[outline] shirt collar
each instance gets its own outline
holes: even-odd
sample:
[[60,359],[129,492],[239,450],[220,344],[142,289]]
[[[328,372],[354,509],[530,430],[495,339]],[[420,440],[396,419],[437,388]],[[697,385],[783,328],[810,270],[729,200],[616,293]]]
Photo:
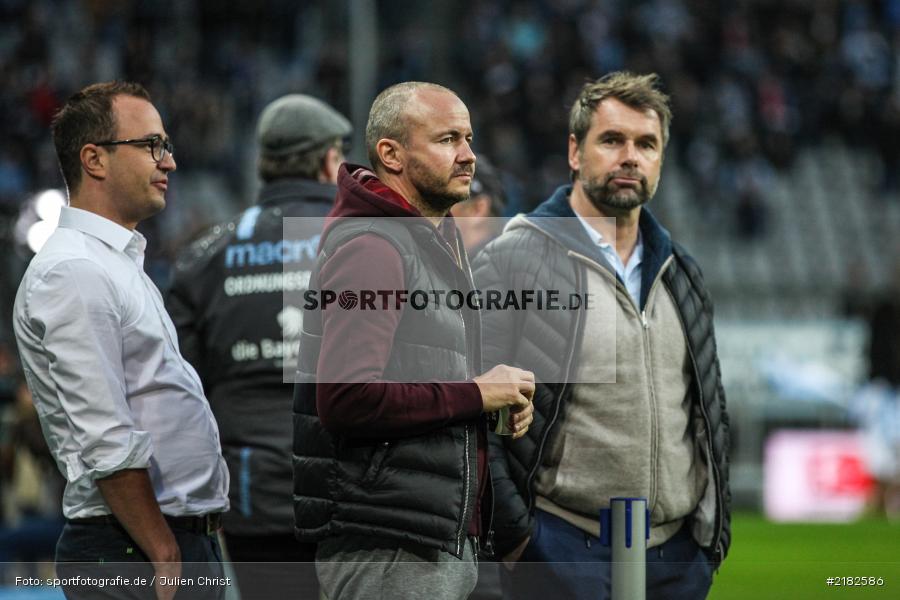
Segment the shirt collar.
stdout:
[[629,259],[629,265],[638,265],[642,263],[644,246],[642,236],[640,229],[638,229],[638,233],[636,243],[631,256]]
[[[603,235],[590,225],[586,219],[577,213],[575,213],[593,243],[600,247],[604,251],[610,251],[616,253],[611,244],[605,239]],[[629,265],[636,266],[642,262],[643,254],[642,232],[638,229],[637,241],[634,249],[629,259]]]
[[61,209],[58,227],[73,229],[95,237],[119,252],[123,252],[140,264],[143,264],[143,256],[146,246],[146,238],[139,232],[130,230],[110,220],[95,213],[74,207],[66,206]]
[[601,247],[605,246],[609,246],[609,243],[605,241],[603,236],[593,227],[588,223],[586,219],[577,213],[575,213],[577,218],[583,226],[591,240],[594,244]]

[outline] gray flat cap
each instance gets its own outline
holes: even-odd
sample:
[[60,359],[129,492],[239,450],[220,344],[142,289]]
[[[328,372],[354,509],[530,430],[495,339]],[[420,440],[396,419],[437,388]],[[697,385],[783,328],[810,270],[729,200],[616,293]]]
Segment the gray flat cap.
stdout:
[[257,128],[257,136],[261,154],[274,157],[311,150],[329,140],[349,136],[352,132],[352,127],[347,119],[327,104],[311,96],[299,94],[291,94],[279,98],[268,105],[261,113]]

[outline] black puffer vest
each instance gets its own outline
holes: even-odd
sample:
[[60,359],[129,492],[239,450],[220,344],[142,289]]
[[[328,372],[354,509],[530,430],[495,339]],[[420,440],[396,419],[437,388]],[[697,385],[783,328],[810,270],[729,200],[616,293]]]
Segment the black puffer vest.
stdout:
[[[316,367],[321,349],[322,315],[318,309],[305,314],[294,400],[294,487],[295,533],[300,540],[314,542],[333,535],[358,534],[415,542],[460,556],[477,495],[477,421],[450,426],[411,438],[378,441],[354,439],[330,433],[322,425],[316,411]],[[480,371],[480,322],[476,312],[455,310],[431,302],[424,311],[406,307],[398,327],[384,379],[390,381],[461,381],[470,379]],[[459,290],[466,293],[474,288],[467,261],[460,270],[437,231],[423,219],[411,218],[343,219],[328,229],[309,287],[317,290],[319,270],[341,245],[362,234],[376,234],[391,243],[402,257],[407,290]]]

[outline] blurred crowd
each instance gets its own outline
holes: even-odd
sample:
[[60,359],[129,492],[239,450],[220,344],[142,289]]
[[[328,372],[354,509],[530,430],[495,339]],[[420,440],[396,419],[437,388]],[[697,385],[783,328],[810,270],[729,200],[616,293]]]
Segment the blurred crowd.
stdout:
[[[751,239],[764,235],[771,208],[765,194],[778,170],[789,170],[799,148],[834,138],[877,155],[881,167],[872,192],[895,197],[900,178],[900,0],[461,0],[457,2],[378,2],[379,50],[378,88],[406,79],[437,81],[457,90],[472,112],[478,151],[489,156],[503,174],[510,213],[532,207],[568,178],[566,143],[568,104],[585,81],[616,69],[659,72],[673,103],[674,114],[668,158],[689,174],[694,198],[709,219],[737,223],[736,234]],[[15,361],[8,328],[11,300],[20,272],[10,261],[13,224],[22,203],[36,190],[62,186],[49,133],[51,116],[68,95],[87,83],[117,78],[140,81],[151,91],[175,143],[180,176],[203,174],[215,180],[225,214],[253,201],[253,128],[260,109],[275,96],[294,90],[318,96],[351,115],[348,19],[351,2],[272,0],[250,3],[227,0],[0,0],[0,277],[0,353]],[[145,224],[151,240],[149,262],[163,286],[169,260],[179,245],[217,218],[175,187],[171,210]],[[15,368],[0,376],[9,433],[28,426],[27,401],[17,397]]]
[[739,234],[753,237],[765,227],[765,192],[775,171],[789,168],[799,146],[820,143],[828,136],[839,136],[854,146],[871,146],[883,160],[881,190],[894,191],[898,185],[900,133],[900,0],[785,0],[781,1],[651,0],[646,2],[557,0],[523,3],[484,0],[471,3],[458,56],[467,100],[474,106],[479,135],[487,139],[488,151],[499,164],[519,175],[540,198],[566,176],[565,148],[566,106],[584,80],[615,69],[659,72],[673,100],[672,144],[668,154],[691,174],[695,199],[709,208],[710,219],[722,210],[739,211]]
[[[711,219],[723,210],[739,212],[740,233],[755,236],[765,228],[765,193],[775,170],[789,168],[799,146],[837,135],[851,145],[872,147],[882,159],[880,191],[897,191],[900,154],[900,0],[464,0],[452,3],[379,3],[379,88],[404,79],[438,80],[457,90],[473,111],[479,149],[508,174],[516,209],[536,204],[567,176],[565,141],[568,103],[585,80],[616,69],[659,72],[675,106],[670,157],[690,172],[697,201],[708,206]],[[252,126],[260,108],[273,97],[287,91],[312,92],[349,115],[349,3],[268,1],[256,3],[210,1],[2,0],[0,4],[0,121],[0,210],[10,213],[29,191],[60,183],[46,126],[61,100],[86,82],[119,77],[141,81],[151,90],[176,143],[181,170],[212,173],[239,205],[248,202],[247,163],[252,154]]]

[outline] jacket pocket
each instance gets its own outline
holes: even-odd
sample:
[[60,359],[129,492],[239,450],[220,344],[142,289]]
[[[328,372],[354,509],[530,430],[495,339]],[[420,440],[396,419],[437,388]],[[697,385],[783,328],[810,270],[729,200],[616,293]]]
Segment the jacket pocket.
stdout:
[[360,482],[360,485],[367,486],[376,481],[381,471],[384,462],[391,448],[391,442],[382,442],[375,447],[370,460],[369,465]]

